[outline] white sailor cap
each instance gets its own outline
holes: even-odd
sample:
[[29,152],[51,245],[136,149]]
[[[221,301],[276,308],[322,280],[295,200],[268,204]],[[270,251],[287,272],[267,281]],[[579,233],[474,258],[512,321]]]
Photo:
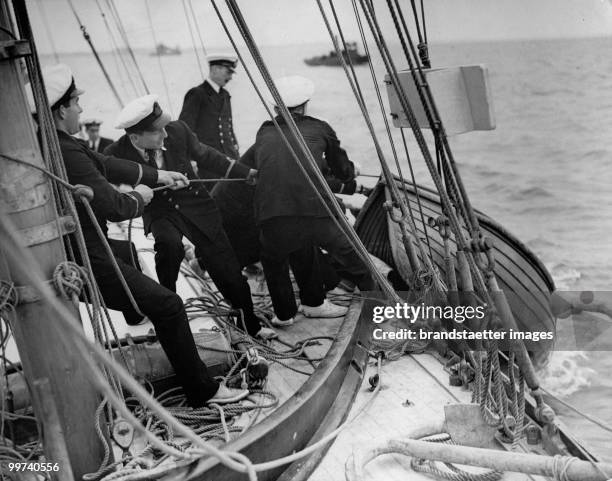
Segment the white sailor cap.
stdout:
[[120,129],[124,129],[129,132],[146,131],[154,131],[164,128],[171,120],[170,115],[164,112],[157,101],[158,95],[145,95],[134,100],[127,104],[121,111],[117,117],[115,124],[115,128]]
[[[56,64],[42,69],[42,74],[49,104],[52,110],[72,98],[83,94],[86,91],[76,88],[73,75],[71,70],[66,64]],[[29,82],[26,86],[26,92],[31,112],[36,113],[36,108],[33,95]]]
[[[314,83],[310,79],[300,76],[286,76],[275,80],[274,83],[283,101],[288,108],[297,107],[309,101],[314,93],[315,89]],[[276,105],[275,100],[271,100],[272,105]]]
[[230,71],[234,72],[236,68],[238,59],[235,55],[223,53],[215,53],[207,56],[207,60],[209,64],[209,66],[218,65],[224,66],[230,69]]

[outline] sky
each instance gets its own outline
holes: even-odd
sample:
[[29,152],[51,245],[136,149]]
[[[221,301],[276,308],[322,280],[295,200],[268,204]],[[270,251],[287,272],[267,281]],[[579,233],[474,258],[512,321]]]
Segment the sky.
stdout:
[[[612,36],[612,0],[425,0],[425,16],[429,41],[433,43],[544,38],[562,38],[604,36]],[[188,48],[192,46],[184,8],[191,13],[189,5],[193,6],[194,14],[205,46],[226,48],[230,45],[210,2],[206,0],[114,0],[132,47],[151,49],[156,41]],[[261,45],[292,45],[304,43],[330,43],[316,0],[239,0],[239,5],[256,41]],[[87,51],[87,46],[67,0],[27,0],[40,53]],[[112,49],[112,44],[100,10],[101,6],[113,34],[117,36],[114,23],[108,9],[109,0],[72,0],[78,15],[88,31],[97,49],[102,51]],[[347,38],[359,38],[350,0],[333,0]],[[394,30],[384,0],[374,0],[381,25],[389,32]],[[233,33],[239,37],[222,0],[216,0]],[[412,16],[409,0],[400,0],[407,18]],[[328,0],[321,0],[322,4],[329,10]]]

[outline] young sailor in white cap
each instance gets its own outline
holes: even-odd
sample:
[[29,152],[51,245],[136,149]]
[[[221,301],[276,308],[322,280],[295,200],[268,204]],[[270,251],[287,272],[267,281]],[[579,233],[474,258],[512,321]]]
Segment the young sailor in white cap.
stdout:
[[[238,144],[234,132],[232,118],[231,97],[229,93],[224,87],[232,78],[237,66],[237,56],[229,54],[212,54],[207,57],[209,65],[209,76],[203,83],[191,89],[186,93],[179,119],[187,123],[190,128],[194,131],[200,141],[212,147],[234,159],[238,159],[239,151]],[[199,177],[207,177],[201,173]]]
[[109,138],[103,137],[100,134],[100,127],[103,121],[95,118],[91,118],[83,121],[82,123],[84,126],[87,137],[87,143],[89,147],[93,150],[97,152],[103,152],[105,148],[113,142],[113,140]]
[[[43,77],[56,128],[69,182],[89,186],[94,194],[91,203],[96,219],[90,219],[82,203],[77,203],[77,210],[94,276],[107,306],[114,310],[127,311],[132,309],[129,299],[121,285],[101,240],[97,235],[94,222],[107,234],[107,221],[120,221],[140,216],[154,195],[150,187],[158,183],[172,185],[189,182],[183,174],[161,170],[123,159],[103,155],[93,151],[71,136],[79,130],[79,116],[82,110],[79,104],[79,95],[84,92],[76,88],[72,73],[66,65],[61,64],[43,70]],[[195,407],[208,402],[233,402],[248,395],[248,391],[230,389],[211,378],[198,354],[181,298],[119,258],[114,257],[139,308],[152,321],[158,338],[183,388],[189,404]],[[109,178],[114,183],[122,183],[134,186],[134,191],[121,193],[109,183]]]
[[[196,247],[196,252],[217,287],[234,308],[243,310],[245,324],[249,334],[264,338],[275,336],[274,330],[260,326],[260,321],[254,312],[250,289],[222,226],[220,214],[204,183],[195,183],[187,188],[174,191],[163,191],[156,194],[150,204],[145,208],[143,217],[146,234],[151,232],[155,239],[155,258],[157,275],[160,283],[172,291],[176,291],[176,283],[184,253],[182,240],[185,236]],[[224,155],[213,148],[201,143],[184,121],[170,121],[170,117],[160,108],[155,95],[147,95],[128,103],[118,116],[116,127],[125,129],[126,134],[106,149],[105,153],[150,166],[155,169],[168,169],[185,173],[186,177],[192,180],[198,179],[190,161],[196,161],[199,170],[205,170],[215,173],[216,177],[242,178],[248,181],[256,171]]]
[[[338,229],[296,163],[274,123],[268,120],[259,128],[255,143],[243,157],[245,163],[258,166],[258,178],[254,200],[255,218],[260,228],[262,247],[261,257],[276,316],[273,322],[278,325],[292,324],[297,309],[288,270],[290,256],[294,275],[299,288],[304,314],[310,317],[336,317],[344,314],[347,309],[325,301],[325,292],[319,266],[318,246],[325,249],[340,267],[339,274],[365,290],[373,288],[369,271],[345,237]],[[277,79],[275,84],[320,169],[327,168],[340,182],[349,182],[355,178],[354,165],[349,160],[334,131],[326,122],[306,115],[306,107],[315,90],[313,82],[299,75]],[[302,157],[282,116],[278,115],[276,119],[283,133],[290,141],[307,171],[312,171],[310,164]],[[315,185],[320,183],[313,178]]]

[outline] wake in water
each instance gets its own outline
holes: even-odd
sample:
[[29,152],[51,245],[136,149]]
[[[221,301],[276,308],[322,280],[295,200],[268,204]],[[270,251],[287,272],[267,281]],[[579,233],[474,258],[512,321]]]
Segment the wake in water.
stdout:
[[582,389],[589,387],[597,374],[595,370],[587,366],[589,359],[585,352],[579,351],[552,351],[548,364],[540,370],[539,375],[541,380],[542,386],[553,395],[563,398],[568,396]]

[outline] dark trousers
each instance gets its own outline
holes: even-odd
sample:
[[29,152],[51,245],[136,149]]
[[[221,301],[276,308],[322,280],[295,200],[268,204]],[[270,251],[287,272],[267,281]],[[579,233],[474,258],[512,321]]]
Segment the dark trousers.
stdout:
[[264,221],[261,225],[262,262],[275,312],[279,319],[284,320],[291,318],[296,314],[297,308],[289,273],[290,262],[300,291],[300,298],[303,305],[318,306],[325,300],[325,294],[320,263],[319,247],[325,249],[333,260],[338,275],[357,284],[362,291],[373,290],[374,284],[368,269],[344,235],[340,232],[331,218],[297,217],[277,217]]
[[[234,214],[218,206],[223,220],[223,226],[232,247],[235,253],[241,268],[260,261],[261,257],[261,245],[259,229],[256,225],[252,216],[241,214]],[[333,290],[341,280],[334,267],[333,261],[328,254],[324,253],[317,249],[317,254],[325,291]],[[299,264],[302,260],[299,256],[290,256],[289,261],[292,270],[299,269]],[[303,259],[306,262],[313,262],[308,256]]]
[[[205,364],[201,361],[190,329],[182,300],[178,295],[164,287],[120,259],[116,259],[122,273],[139,308],[152,322],[161,345],[164,350],[187,397],[191,406],[200,406],[214,395],[218,388],[218,383],[210,377]],[[104,300],[109,308],[121,311],[131,311],[132,306],[106,254],[98,247],[94,248],[88,247],[94,276],[98,284]]]
[[260,254],[261,248],[259,236],[259,229],[255,224],[252,216],[238,215],[232,215],[221,208],[219,208],[223,221],[223,228],[235,253],[241,268],[260,261]]
[[184,254],[184,249],[182,241],[183,235],[194,244],[196,257],[201,260],[202,267],[206,269],[214,283],[221,293],[231,304],[234,309],[242,309],[248,334],[255,335],[261,327],[258,319],[254,313],[250,289],[246,278],[242,275],[240,266],[224,230],[220,227],[213,239],[206,235],[196,226],[187,219],[183,219],[183,230],[180,229],[167,219],[156,219],[151,226],[151,230],[155,239],[155,255],[156,271],[160,283],[172,291],[176,291],[176,282]]
[[[126,240],[108,239],[109,244],[114,253],[116,258],[120,259],[128,265],[134,267],[140,272],[142,272],[142,268],[139,263],[138,254],[134,244]],[[142,321],[143,317],[132,306],[129,309],[123,310],[123,315],[128,325],[137,325]]]

